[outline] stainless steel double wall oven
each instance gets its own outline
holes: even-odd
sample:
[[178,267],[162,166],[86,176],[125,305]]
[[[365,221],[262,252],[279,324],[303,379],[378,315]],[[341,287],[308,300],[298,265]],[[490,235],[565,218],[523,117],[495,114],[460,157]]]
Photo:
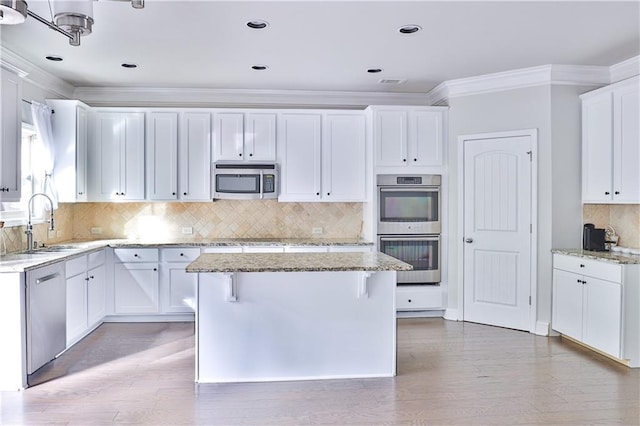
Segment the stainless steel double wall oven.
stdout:
[[378,247],[379,251],[413,265],[413,271],[398,272],[398,285],[417,285],[438,284],[441,279],[441,255],[440,251],[441,215],[441,175],[377,175],[378,201]]

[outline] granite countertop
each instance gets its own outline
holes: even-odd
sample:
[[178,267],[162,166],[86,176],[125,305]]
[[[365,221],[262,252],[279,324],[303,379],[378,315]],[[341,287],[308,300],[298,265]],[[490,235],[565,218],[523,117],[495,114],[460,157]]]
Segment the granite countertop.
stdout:
[[405,271],[413,269],[411,265],[379,252],[371,253],[255,253],[229,254],[207,253],[201,255],[186,268],[187,272],[278,272],[327,271]]
[[284,239],[270,238],[268,239],[213,239],[209,240],[177,239],[159,241],[116,239],[105,240],[81,241],[76,240],[59,243],[43,249],[39,249],[34,252],[15,252],[0,257],[0,273],[9,273],[22,272],[51,264],[102,249],[106,247],[122,248],[161,247],[199,247],[222,246],[343,246],[347,245],[372,246],[374,243],[356,239],[330,239],[316,238],[300,239],[290,238]]
[[601,252],[578,249],[553,249],[551,253],[580,257],[595,260],[618,264],[640,264],[640,256],[636,255],[613,252]]

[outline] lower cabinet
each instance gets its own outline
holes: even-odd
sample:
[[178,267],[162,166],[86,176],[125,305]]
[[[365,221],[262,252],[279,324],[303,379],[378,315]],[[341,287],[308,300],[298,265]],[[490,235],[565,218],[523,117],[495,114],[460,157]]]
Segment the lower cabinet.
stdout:
[[185,268],[200,255],[200,248],[162,248],[160,252],[161,261],[160,268],[161,309],[162,313],[193,313],[195,310],[195,294],[198,281],[198,273],[186,273]]
[[74,258],[65,262],[66,292],[66,341],[68,347],[81,338],[102,321],[106,313],[105,305],[106,299],[106,280],[105,251],[96,252]]
[[158,249],[140,248],[115,248],[114,253],[114,271],[113,275],[114,287],[114,308],[115,314],[154,314],[159,313],[159,294]]
[[640,265],[625,265],[554,253],[552,321],[552,328],[562,334],[620,360],[631,366],[640,366],[640,314],[638,314],[638,303],[640,296],[638,281]]

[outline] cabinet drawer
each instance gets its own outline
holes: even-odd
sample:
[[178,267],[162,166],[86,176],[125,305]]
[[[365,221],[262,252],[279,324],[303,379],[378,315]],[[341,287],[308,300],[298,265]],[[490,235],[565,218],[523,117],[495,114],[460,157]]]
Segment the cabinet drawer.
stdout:
[[621,283],[622,281],[622,266],[620,265],[573,256],[561,255],[555,254],[553,260],[554,264],[554,268],[560,269],[579,274],[614,282]]
[[161,250],[161,260],[164,262],[192,262],[200,256],[200,248],[166,248]]
[[65,261],[65,277],[68,278],[86,272],[87,266],[87,255],[83,255],[69,260]]
[[87,269],[92,269],[105,263],[105,250],[99,250],[101,251],[94,252],[87,255],[88,261],[88,265]]
[[210,246],[212,247],[207,247],[203,249],[203,253],[242,253],[242,247],[240,246]]
[[431,309],[442,309],[443,305],[443,297],[441,288],[438,286],[431,287],[417,290],[413,290],[398,288],[396,291],[396,309],[405,311]]
[[158,262],[158,249],[144,248],[118,248],[114,249],[115,262]]

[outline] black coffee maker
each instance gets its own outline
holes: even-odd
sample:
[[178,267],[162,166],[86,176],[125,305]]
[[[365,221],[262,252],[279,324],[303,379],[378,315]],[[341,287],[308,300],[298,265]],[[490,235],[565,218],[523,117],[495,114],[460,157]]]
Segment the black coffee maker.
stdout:
[[605,229],[597,228],[591,223],[586,223],[588,224],[584,224],[583,235],[583,249],[591,251],[606,251],[605,244]]

